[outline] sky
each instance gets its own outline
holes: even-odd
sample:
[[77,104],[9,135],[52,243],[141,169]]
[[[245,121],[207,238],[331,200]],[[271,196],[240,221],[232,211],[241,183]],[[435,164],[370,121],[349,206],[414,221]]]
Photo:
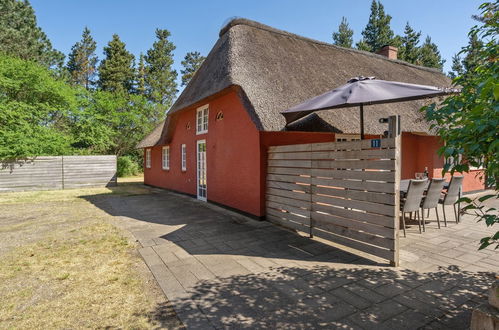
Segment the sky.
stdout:
[[[174,54],[174,67],[180,74],[181,62],[187,52],[198,51],[206,56],[218,38],[219,31],[231,18],[240,17],[251,19],[271,26],[314,39],[326,42],[332,42],[332,32],[336,31],[343,15],[347,18],[350,26],[354,31],[354,43],[358,41],[369,17],[371,0],[249,0],[243,1],[233,0],[183,1],[159,0],[30,0],[37,16],[38,23],[51,40],[54,47],[67,55],[74,43],[80,40],[83,27],[88,27],[97,43],[97,55],[102,58],[102,49],[116,32],[126,44],[128,50],[138,57],[141,52],[145,53],[152,45],[155,39],[155,28],[168,29],[172,35],[171,39],[176,46]],[[482,0],[382,0],[386,13],[392,16],[391,26],[396,34],[402,34],[407,21],[414,29],[422,32],[422,42],[427,34],[438,46],[441,53],[446,62],[444,66],[445,73],[450,70],[452,56],[460,50],[467,42],[467,33],[476,22],[470,16],[477,13]]]

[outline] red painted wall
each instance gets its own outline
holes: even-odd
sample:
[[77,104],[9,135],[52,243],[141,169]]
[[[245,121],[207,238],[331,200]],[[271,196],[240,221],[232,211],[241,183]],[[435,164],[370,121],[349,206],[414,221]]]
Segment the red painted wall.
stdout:
[[[442,145],[440,138],[436,136],[425,136],[404,132],[402,135],[402,157],[401,166],[402,168],[401,179],[414,179],[416,172],[424,172],[425,167],[428,167],[429,177],[441,178],[444,161],[443,157],[440,157],[437,152]],[[463,192],[475,191],[484,189],[484,181],[479,177],[484,174],[482,170],[474,170],[464,174],[463,187]],[[450,181],[450,174],[446,174],[445,177]],[[460,172],[453,175],[463,175]]]
[[[260,215],[260,158],[259,133],[240,101],[236,92],[232,91],[208,102],[209,108],[208,133],[196,135],[196,107],[186,109],[176,115],[173,138],[169,144],[170,148],[170,170],[163,170],[161,165],[161,146],[152,148],[152,168],[144,171],[144,179],[146,184],[174,190],[196,196],[196,141],[206,139],[207,153],[207,196],[208,200],[232,207],[254,215]],[[187,162],[187,168],[186,172],[181,171],[181,144],[186,144]],[[223,120],[216,120],[216,116],[221,111],[223,115]]]

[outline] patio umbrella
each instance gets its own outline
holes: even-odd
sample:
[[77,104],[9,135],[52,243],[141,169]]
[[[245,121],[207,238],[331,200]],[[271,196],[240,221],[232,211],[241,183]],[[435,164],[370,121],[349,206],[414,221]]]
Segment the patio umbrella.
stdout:
[[289,109],[281,112],[284,116],[287,124],[297,120],[315,111],[340,108],[360,106],[360,127],[361,139],[364,139],[364,123],[363,106],[367,105],[407,101],[450,94],[460,92],[455,89],[443,88],[392,81],[379,80],[374,77],[364,77],[360,76],[349,80],[347,84],[310,99]]

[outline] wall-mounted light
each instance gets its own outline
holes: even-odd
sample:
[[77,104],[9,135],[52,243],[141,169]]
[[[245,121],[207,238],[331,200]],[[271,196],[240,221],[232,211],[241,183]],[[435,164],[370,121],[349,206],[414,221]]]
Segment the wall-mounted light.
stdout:
[[224,116],[223,112],[221,111],[219,111],[216,115],[216,119],[217,121],[222,120],[223,120]]

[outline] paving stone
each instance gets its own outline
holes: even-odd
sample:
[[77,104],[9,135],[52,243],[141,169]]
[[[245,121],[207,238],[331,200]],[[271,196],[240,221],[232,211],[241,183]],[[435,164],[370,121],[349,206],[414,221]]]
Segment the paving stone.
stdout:
[[436,297],[432,295],[428,295],[414,289],[410,291],[400,295],[394,297],[393,299],[399,303],[404,305],[414,310],[429,316],[439,317],[445,313],[440,308],[441,303]]
[[171,301],[176,298],[185,298],[187,294],[186,290],[184,288],[180,283],[165,265],[154,265],[150,267],[151,271],[156,279],[161,288],[165,294],[169,299]]
[[253,273],[255,273],[260,272],[265,270],[265,267],[262,266],[253,261],[248,257],[244,256],[236,256],[238,257],[234,257],[234,260],[245,268],[249,271]]
[[373,328],[377,329],[381,327],[382,322],[402,313],[409,308],[405,306],[400,304],[393,300],[388,300],[381,303],[373,305],[368,308],[358,312],[348,318],[362,327],[368,329]]
[[359,309],[363,309],[368,307],[372,305],[373,304],[369,301],[347,289],[343,287],[340,287],[329,292],[333,295],[343,300],[349,304],[354,306]]
[[239,275],[245,275],[250,273],[250,271],[235,261],[230,259],[227,259],[223,264],[219,264],[214,266],[206,265],[205,266],[214,274],[218,277],[227,277]]
[[154,250],[153,248],[149,247],[143,247],[145,248],[141,248],[138,250],[140,254],[148,266],[149,267],[151,267],[155,265],[163,265],[163,261],[161,259]]
[[202,280],[208,280],[213,279],[216,277],[215,276],[211,271],[195,258],[192,258],[188,259],[184,259],[186,265],[188,269],[197,279]]
[[399,282],[394,281],[393,283],[388,283],[379,287],[375,288],[376,293],[380,294],[386,297],[390,298],[408,291],[412,289],[410,287]]
[[429,323],[433,318],[431,317],[411,309],[408,309],[403,312],[399,314],[392,316],[385,321],[380,324],[380,328],[387,329],[417,329]]
[[386,299],[385,297],[373,291],[355,283],[351,283],[343,286],[345,288],[351,291],[357,295],[369,301],[376,303],[378,303]]

